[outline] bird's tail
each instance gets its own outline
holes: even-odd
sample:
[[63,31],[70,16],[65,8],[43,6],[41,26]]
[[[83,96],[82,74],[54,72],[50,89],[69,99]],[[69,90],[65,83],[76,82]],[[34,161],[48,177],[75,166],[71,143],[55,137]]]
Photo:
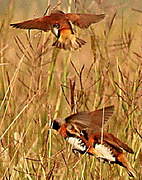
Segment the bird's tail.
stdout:
[[125,167],[127,172],[129,176],[134,178],[135,176],[136,178],[136,173],[134,169],[133,169],[128,161],[128,160],[124,154],[122,153],[120,154],[119,154],[118,158],[117,156],[118,164],[119,164],[124,167]]
[[135,176],[136,178],[136,173],[134,169],[130,166],[126,168],[126,170],[129,176],[134,178]]
[[85,42],[85,41],[81,39],[76,37],[75,37],[72,33],[73,37],[64,39],[60,38],[55,41],[52,45],[52,46],[56,46],[58,48],[68,50],[74,50],[78,49],[87,42]]

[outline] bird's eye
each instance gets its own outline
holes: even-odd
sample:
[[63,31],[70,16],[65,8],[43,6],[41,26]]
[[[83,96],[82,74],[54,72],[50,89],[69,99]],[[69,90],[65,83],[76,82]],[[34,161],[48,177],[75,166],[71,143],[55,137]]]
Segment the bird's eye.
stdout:
[[53,24],[53,27],[59,29],[60,27],[60,25],[58,24]]

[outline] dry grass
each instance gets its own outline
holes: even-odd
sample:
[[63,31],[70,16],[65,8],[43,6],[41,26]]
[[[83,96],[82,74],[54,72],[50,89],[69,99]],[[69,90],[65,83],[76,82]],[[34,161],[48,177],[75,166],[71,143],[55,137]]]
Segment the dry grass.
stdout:
[[[14,30],[9,27],[9,23],[22,20],[31,17],[37,10],[39,4],[34,1],[30,1],[32,8],[31,12],[27,10],[28,16],[21,7],[17,8],[15,1],[10,0],[4,16],[1,16],[0,33],[0,115],[0,175],[1,179],[38,179],[77,180],[89,180],[93,179],[110,180],[125,180],[129,179],[125,170],[115,165],[103,164],[94,158],[86,155],[81,156],[77,156],[72,153],[71,148],[55,131],[50,129],[51,120],[57,117],[64,117],[75,111],[90,110],[104,106],[114,104],[115,106],[115,113],[108,125],[108,131],[114,134],[134,149],[135,154],[128,156],[130,162],[137,172],[137,180],[142,179],[142,110],[142,67],[141,26],[137,25],[142,17],[142,13],[128,9],[122,13],[121,8],[118,3],[114,8],[106,9],[107,3],[102,2],[101,7],[108,13],[108,17],[102,22],[84,31],[78,29],[78,34],[88,42],[81,50],[73,52],[67,52],[63,50],[58,50],[52,47],[53,36],[49,33],[45,33],[37,31],[28,32],[20,30]],[[60,4],[61,9],[65,10],[66,12],[71,10],[79,12],[95,12],[91,10],[96,6],[93,2],[77,1],[74,2],[70,0]],[[53,3],[49,4],[45,3],[46,8],[50,4],[52,8],[57,2]],[[73,86],[75,88],[73,100],[71,97]],[[114,12],[117,7],[119,8],[116,14]],[[86,11],[82,8],[89,7]],[[39,9],[43,9],[42,4]]]

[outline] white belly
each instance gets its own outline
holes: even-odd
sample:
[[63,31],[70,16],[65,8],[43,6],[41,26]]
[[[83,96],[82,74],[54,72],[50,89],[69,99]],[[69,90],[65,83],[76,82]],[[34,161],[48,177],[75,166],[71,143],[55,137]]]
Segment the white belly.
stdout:
[[98,153],[99,151],[99,154],[102,154],[97,157],[99,158],[105,159],[111,162],[114,162],[116,160],[111,151],[109,148],[102,144],[97,144],[95,145],[95,149]]
[[72,145],[74,149],[81,151],[85,151],[86,150],[86,146],[84,144],[81,140],[82,139],[79,139],[74,137],[70,137],[65,140],[69,141],[67,142]]

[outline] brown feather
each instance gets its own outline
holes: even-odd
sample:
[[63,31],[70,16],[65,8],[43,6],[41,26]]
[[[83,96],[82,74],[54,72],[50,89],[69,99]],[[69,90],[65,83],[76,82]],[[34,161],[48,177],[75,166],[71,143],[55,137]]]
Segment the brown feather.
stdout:
[[51,30],[50,22],[50,18],[47,16],[43,16],[45,17],[38,18],[31,20],[24,21],[19,23],[11,24],[9,25],[16,28],[25,29],[37,29],[45,31]]
[[132,149],[126,144],[124,143],[112,134],[111,133],[103,132],[103,136],[102,138],[102,134],[101,132],[97,132],[93,134],[89,132],[89,129],[87,132],[88,134],[92,134],[90,137],[94,139],[94,143],[101,143],[101,139],[103,139],[103,142],[107,144],[115,149],[119,152],[122,152],[122,149],[130,153],[134,153]]
[[79,26],[81,28],[88,28],[91,24],[96,23],[104,19],[105,15],[103,14],[98,15],[94,14],[81,14],[69,13],[64,15],[67,17],[68,21],[69,20],[75,25]]
[[[106,139],[107,142],[111,144],[113,144],[122,148],[123,149],[128,152],[133,154],[134,152],[129,146],[117,138],[113,135],[109,133],[108,136],[109,134],[109,138]],[[114,144],[114,143],[115,143],[116,144]]]
[[81,112],[74,114],[70,116],[65,119],[66,123],[70,123],[77,124],[75,125],[81,129],[79,130],[87,129],[96,130],[98,131],[101,127],[102,129],[102,126],[103,120],[105,124],[112,115],[114,110],[114,106],[110,106],[108,107],[103,108],[105,109],[100,109],[95,111],[89,112]]
[[134,178],[135,177],[136,179],[136,172],[131,166],[129,162],[124,153],[120,153],[117,158],[118,164],[120,163],[121,166],[125,167],[129,176]]
[[19,23],[11,24],[9,25],[16,28],[25,29],[37,29],[45,31],[52,30],[52,26],[55,24],[60,24],[60,29],[67,28],[65,29],[70,29],[71,27],[71,26],[66,18],[64,13],[61,11],[55,11],[55,12],[50,14],[49,16],[45,16],[38,18],[36,18],[34,19],[21,22]]

